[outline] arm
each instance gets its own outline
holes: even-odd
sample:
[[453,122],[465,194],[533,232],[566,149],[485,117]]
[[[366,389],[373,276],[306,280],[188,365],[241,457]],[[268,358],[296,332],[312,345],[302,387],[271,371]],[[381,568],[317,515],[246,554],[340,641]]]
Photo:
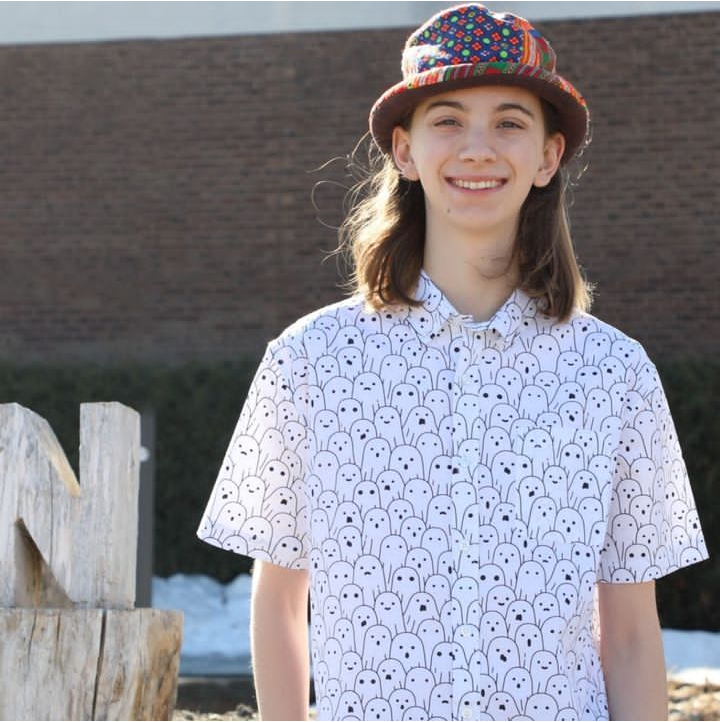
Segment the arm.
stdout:
[[600,653],[606,686],[610,720],[667,720],[667,699],[666,674],[662,640],[656,606],[654,582],[621,584],[599,583]]
[[250,633],[255,687],[261,720],[307,720],[309,703],[309,664],[307,622],[307,607],[309,575],[306,570],[287,569],[268,562],[255,561],[253,572]]

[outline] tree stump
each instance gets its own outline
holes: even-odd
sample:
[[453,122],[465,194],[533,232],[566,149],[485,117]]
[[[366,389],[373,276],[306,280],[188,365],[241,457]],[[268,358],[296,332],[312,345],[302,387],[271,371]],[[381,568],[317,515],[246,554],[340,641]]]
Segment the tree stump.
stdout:
[[171,719],[176,697],[182,629],[182,612],[134,608],[140,437],[140,417],[135,411],[115,402],[81,405],[80,438],[80,484],[50,426],[40,416],[16,404],[0,404],[0,587],[0,719],[33,720],[96,720]]

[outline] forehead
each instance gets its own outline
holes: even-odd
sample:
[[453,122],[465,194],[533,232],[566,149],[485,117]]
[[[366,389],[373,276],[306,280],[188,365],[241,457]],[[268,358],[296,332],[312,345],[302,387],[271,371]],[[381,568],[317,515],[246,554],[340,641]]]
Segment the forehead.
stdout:
[[539,97],[534,93],[524,88],[510,85],[479,85],[466,88],[435,93],[418,104],[415,109],[414,115],[420,114],[428,109],[430,105],[444,101],[455,103],[459,103],[470,112],[475,111],[490,112],[506,104],[519,104],[538,114],[541,113],[541,105]]

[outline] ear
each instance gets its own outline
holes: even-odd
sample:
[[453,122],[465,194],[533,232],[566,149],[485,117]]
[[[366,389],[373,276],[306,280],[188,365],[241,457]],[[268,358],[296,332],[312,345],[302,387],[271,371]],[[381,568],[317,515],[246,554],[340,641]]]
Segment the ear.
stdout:
[[546,139],[543,154],[543,159],[542,164],[538,170],[533,184],[537,187],[545,187],[551,180],[555,174],[560,164],[565,148],[565,139],[562,133],[558,132]]
[[395,163],[402,176],[409,180],[414,181],[420,180],[412,157],[409,132],[400,126],[396,126],[393,130],[392,141],[392,152]]

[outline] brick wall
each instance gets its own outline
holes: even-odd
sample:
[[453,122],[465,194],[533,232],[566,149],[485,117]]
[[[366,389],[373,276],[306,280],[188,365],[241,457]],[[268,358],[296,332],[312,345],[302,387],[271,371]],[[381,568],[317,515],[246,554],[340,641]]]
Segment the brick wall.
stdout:
[[[309,33],[181,40],[0,47],[0,268],[0,359],[20,361],[209,361],[259,354],[264,343],[300,315],[341,296],[336,260],[320,261],[336,243],[336,233],[318,222],[338,223],[341,193],[328,184],[317,189],[318,213],[311,202],[312,185],[323,179],[342,180],[342,164],[311,173],[331,157],[346,154],[365,130],[368,109],[379,93],[399,75],[400,48],[407,30]],[[594,140],[573,210],[573,228],[580,261],[598,288],[594,312],[644,342],[654,358],[703,357],[720,352],[720,299],[718,218],[720,90],[717,43],[720,12],[541,23],[561,58],[561,70],[586,93],[594,118]]]

